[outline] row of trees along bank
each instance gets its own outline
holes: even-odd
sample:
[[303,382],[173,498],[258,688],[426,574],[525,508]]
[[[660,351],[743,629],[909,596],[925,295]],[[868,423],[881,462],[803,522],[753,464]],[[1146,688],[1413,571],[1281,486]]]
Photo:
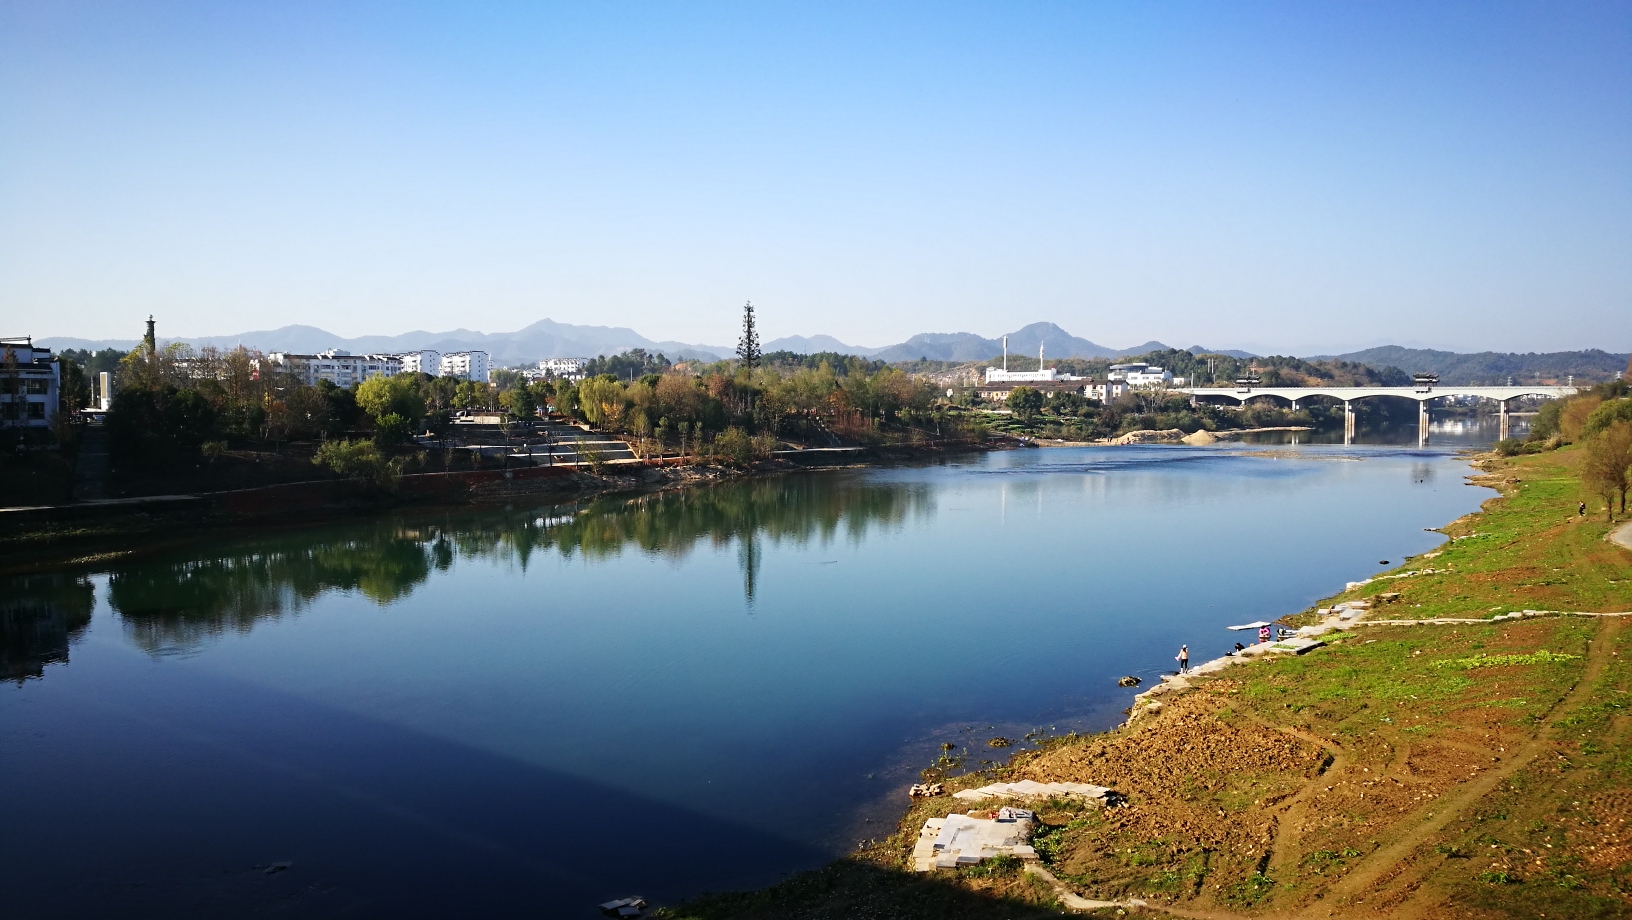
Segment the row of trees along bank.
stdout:
[[[1501,441],[1496,448],[1498,454],[1507,455],[1555,450],[1566,445],[1577,444],[1583,452],[1580,469],[1583,482],[1589,491],[1602,500],[1607,518],[1613,521],[1617,512],[1625,517],[1627,493],[1632,485],[1632,387],[1623,379],[1600,384],[1574,396],[1546,403],[1533,421],[1527,438]],[[1632,376],[1630,363],[1626,376]]]
[[977,423],[936,403],[934,388],[884,364],[841,355],[757,354],[754,368],[737,361],[673,364],[661,355],[631,354],[595,359],[602,372],[583,380],[529,381],[516,371],[496,371],[492,384],[413,373],[373,378],[349,388],[322,381],[310,386],[276,369],[256,350],[195,349],[180,343],[159,349],[63,356],[77,370],[76,381],[111,366],[116,388],[106,422],[115,495],[228,488],[313,478],[315,458],[325,475],[375,477],[386,464],[403,473],[479,467],[482,458],[463,451],[424,449],[415,435],[445,436],[460,410],[499,413],[515,423],[553,412],[629,439],[645,456],[678,452],[742,463],[784,441],[800,445],[888,445],[984,435]]

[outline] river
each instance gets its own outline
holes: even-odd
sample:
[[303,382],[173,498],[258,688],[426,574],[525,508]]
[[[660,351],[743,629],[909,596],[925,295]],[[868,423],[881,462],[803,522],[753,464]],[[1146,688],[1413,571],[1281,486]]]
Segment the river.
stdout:
[[987,739],[1112,726],[1135,693],[1115,681],[1169,670],[1181,642],[1204,661],[1238,638],[1225,625],[1296,612],[1343,585],[1442,541],[1426,530],[1474,510],[1491,492],[1464,484],[1468,468],[1446,448],[1301,446],[1026,449],[927,465],[799,473],[569,507],[426,511],[225,538],[87,572],[3,581],[0,699],[0,886],[15,917],[430,916],[596,916],[595,902],[635,893],[657,900],[772,882],[890,831],[905,802],[905,787],[949,742],[974,765],[1003,756]]

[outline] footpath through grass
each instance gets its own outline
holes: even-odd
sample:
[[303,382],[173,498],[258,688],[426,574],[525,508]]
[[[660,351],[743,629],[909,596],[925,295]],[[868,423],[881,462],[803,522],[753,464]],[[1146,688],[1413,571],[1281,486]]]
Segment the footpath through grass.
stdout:
[[[1069,893],[1100,900],[1143,899],[1151,911],[1213,917],[1590,918],[1632,916],[1632,620],[1558,616],[1473,624],[1389,626],[1360,624],[1309,654],[1245,663],[1163,699],[1161,710],[1108,733],[1055,739],[997,769],[945,781],[949,792],[998,780],[1076,781],[1114,787],[1127,803],[1113,810],[1066,800],[1033,802],[1043,824],[1032,844]],[[1632,611],[1632,553],[1603,540],[1609,524],[1576,515],[1575,451],[1485,461],[1483,479],[1503,492],[1481,511],[1445,528],[1455,540],[1395,572],[1435,569],[1437,573],[1379,580],[1336,598],[1374,597],[1374,619],[1483,618],[1516,609]],[[912,874],[907,856],[925,818],[973,809],[944,796],[913,802],[894,836],[862,852],[764,891],[707,897],[660,912],[668,918],[1038,916],[1061,911],[1056,889],[1010,864]]]

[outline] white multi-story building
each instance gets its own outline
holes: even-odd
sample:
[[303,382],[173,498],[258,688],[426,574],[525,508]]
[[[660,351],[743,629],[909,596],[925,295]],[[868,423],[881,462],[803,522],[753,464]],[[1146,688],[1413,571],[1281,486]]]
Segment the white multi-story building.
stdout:
[[396,355],[400,362],[401,373],[423,373],[433,376],[438,376],[441,372],[441,354],[437,351],[425,349]]
[[1108,379],[1124,381],[1129,387],[1138,388],[1165,386],[1171,385],[1173,381],[1173,374],[1158,366],[1154,366],[1144,363],[1127,363],[1114,365],[1109,368]]
[[49,428],[58,409],[60,393],[60,366],[48,349],[33,346],[31,337],[0,339],[0,391],[0,428]]
[[1125,381],[1115,380],[1100,384],[1089,383],[1083,390],[1083,395],[1107,404],[1127,394],[1129,388]]
[[485,351],[468,351],[443,354],[440,361],[440,375],[446,377],[456,377],[484,383],[489,382],[490,367],[489,356]]
[[401,360],[395,355],[353,355],[343,350],[326,350],[313,355],[274,352],[269,357],[270,363],[279,370],[292,375],[305,385],[313,386],[320,380],[328,380],[341,387],[349,387],[376,376],[391,376],[401,372]]
[[573,380],[582,379],[588,360],[583,358],[560,358],[542,360],[537,363],[537,367],[542,376],[546,378],[565,378]]

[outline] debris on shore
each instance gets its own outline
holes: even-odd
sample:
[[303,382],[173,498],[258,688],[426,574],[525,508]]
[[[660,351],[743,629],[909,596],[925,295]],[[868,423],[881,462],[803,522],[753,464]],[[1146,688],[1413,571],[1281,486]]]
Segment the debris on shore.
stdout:
[[1010,856],[1030,861],[1039,859],[1035,849],[1027,843],[1037,823],[1036,813],[1023,809],[1004,807],[991,817],[987,818],[956,814],[928,819],[920,832],[912,854],[914,869],[919,872],[928,872],[938,868],[953,868],[976,865],[985,859],[997,856]]

